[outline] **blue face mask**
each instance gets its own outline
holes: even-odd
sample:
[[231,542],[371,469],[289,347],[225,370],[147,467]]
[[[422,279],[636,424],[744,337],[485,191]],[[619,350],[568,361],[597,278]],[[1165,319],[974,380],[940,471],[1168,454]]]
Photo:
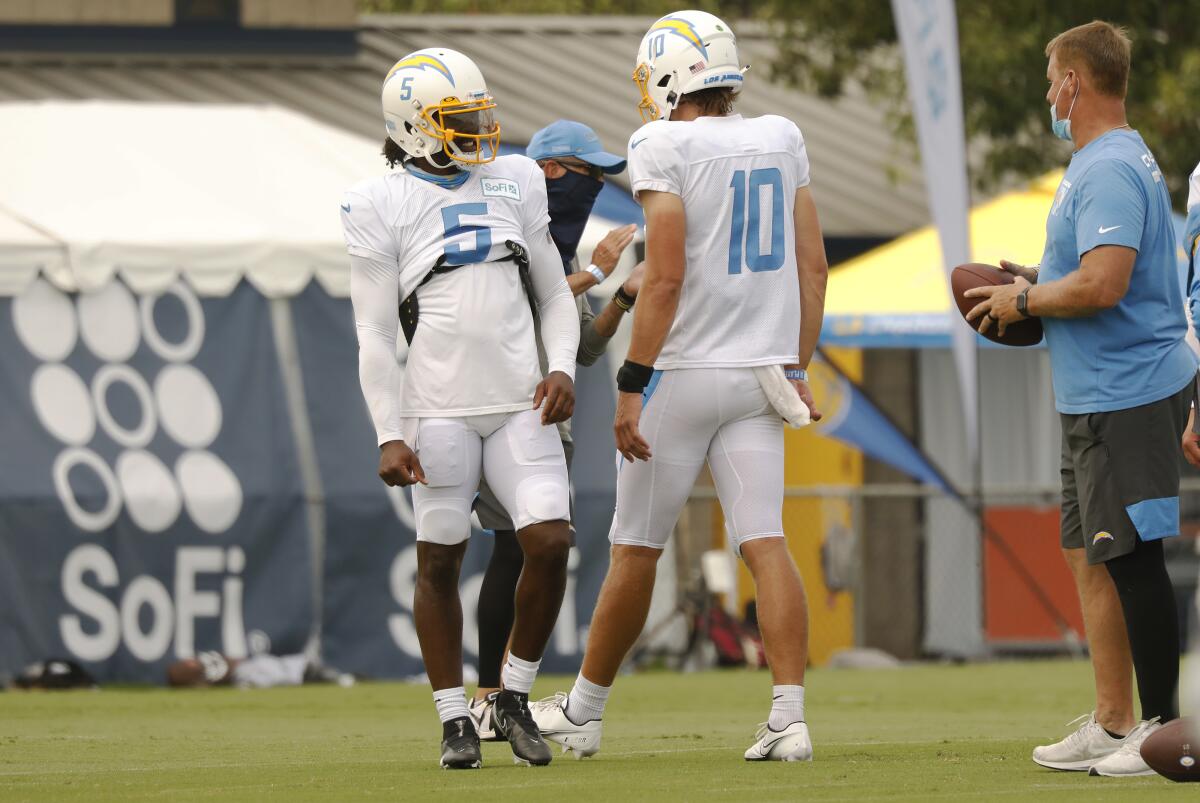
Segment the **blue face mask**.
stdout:
[[1057,114],[1057,106],[1058,98],[1065,84],[1066,78],[1062,81],[1060,88],[1050,109],[1051,125],[1053,134],[1060,139],[1068,141],[1072,141],[1071,129],[1071,122],[1070,118],[1079,92],[1078,87],[1073,98],[1065,119],[1058,119]]
[[574,257],[595,201],[603,186],[603,181],[567,170],[562,177],[546,181],[548,197],[549,227],[550,233],[566,267]]

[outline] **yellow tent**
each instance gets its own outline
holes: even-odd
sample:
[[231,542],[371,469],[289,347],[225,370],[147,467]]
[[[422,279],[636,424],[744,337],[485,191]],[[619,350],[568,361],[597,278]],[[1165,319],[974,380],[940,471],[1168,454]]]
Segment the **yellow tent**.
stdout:
[[[840,265],[831,272],[827,291],[823,343],[830,345],[903,347],[948,346],[953,312],[936,229],[928,225]],[[1023,264],[1037,264],[1042,257],[1046,218],[1063,174],[1057,170],[1030,183],[1026,189],[1003,194],[972,209],[969,217],[973,261],[996,264],[1003,258]]]

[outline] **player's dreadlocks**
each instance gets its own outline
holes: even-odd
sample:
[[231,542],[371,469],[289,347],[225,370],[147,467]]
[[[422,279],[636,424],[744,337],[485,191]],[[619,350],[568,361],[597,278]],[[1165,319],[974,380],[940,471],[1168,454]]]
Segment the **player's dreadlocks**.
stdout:
[[381,153],[387,161],[391,169],[403,163],[405,154],[401,148],[389,137],[384,140]]
[[703,89],[684,94],[680,102],[687,102],[696,105],[704,116],[714,116],[727,115],[733,112],[735,95],[732,87],[722,86]]

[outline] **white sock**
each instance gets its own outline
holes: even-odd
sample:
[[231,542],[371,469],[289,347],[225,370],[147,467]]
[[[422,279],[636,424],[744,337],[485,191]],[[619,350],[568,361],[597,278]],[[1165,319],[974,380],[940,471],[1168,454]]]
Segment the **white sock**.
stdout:
[[502,671],[502,686],[506,690],[529,695],[540,665],[541,661],[528,661],[521,659],[510,652]]
[[444,723],[462,717],[469,717],[464,686],[433,691],[433,697],[440,719]]
[[569,719],[576,724],[580,725],[591,720],[602,720],[603,713],[611,688],[595,684],[589,681],[580,673],[569,695],[565,711]]
[[805,717],[804,702],[804,687],[799,685],[773,685],[773,701],[768,720],[769,729],[779,732],[794,723],[804,721]]

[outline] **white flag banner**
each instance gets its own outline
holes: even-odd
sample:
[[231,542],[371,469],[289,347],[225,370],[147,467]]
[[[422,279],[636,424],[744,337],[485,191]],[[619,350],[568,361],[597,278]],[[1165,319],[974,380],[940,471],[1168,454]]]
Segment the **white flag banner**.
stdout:
[[[970,261],[969,202],[956,15],[953,0],[891,0],[904,57],[909,95],[913,110],[931,211],[939,235],[948,293],[950,272],[956,266]],[[954,355],[962,399],[969,465],[978,466],[979,442],[976,335],[966,326],[954,320],[951,328]]]

